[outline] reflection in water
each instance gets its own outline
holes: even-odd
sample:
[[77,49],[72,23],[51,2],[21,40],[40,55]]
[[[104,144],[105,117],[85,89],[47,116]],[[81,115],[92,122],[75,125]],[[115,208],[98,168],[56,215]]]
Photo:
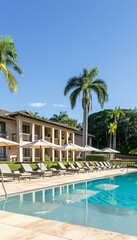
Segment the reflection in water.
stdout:
[[93,227],[103,229],[125,233],[135,235],[137,235],[137,232],[135,224],[137,221],[137,189],[136,187],[137,177],[135,174],[134,176],[130,174],[130,176],[126,176],[111,178],[107,178],[98,180],[82,182],[78,183],[59,186],[48,189],[41,190],[24,193],[14,196],[8,197],[6,201],[0,201],[0,209],[13,212],[50,219]]

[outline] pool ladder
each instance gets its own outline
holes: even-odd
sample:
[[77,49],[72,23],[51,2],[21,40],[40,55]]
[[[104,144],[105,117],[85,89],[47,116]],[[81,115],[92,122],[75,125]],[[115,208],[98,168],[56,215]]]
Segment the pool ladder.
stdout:
[[8,195],[7,196],[7,191],[6,191],[4,183],[3,174],[2,170],[0,168],[0,173],[1,177],[2,185],[5,195],[6,199]]

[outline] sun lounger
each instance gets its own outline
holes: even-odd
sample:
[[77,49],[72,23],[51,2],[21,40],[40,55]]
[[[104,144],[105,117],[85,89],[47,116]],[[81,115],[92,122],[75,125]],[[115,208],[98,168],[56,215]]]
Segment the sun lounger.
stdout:
[[104,164],[103,162],[99,162],[99,163],[102,168],[102,169],[107,170],[107,168]]
[[62,162],[58,162],[58,165],[60,169],[65,171],[65,174],[71,174],[77,171],[73,170],[75,169],[70,168],[66,168],[64,164]]
[[84,165],[87,166],[85,167],[89,169],[89,171],[94,171],[94,170],[93,166],[90,166],[89,163],[84,161]]
[[54,168],[48,169],[47,168],[44,163],[39,163],[37,164],[39,168],[39,169],[45,172],[45,173],[49,173],[49,172],[53,175],[59,175],[57,176],[61,175],[61,171]]
[[103,170],[101,169],[105,170],[104,169],[98,162],[94,161],[95,164],[98,169],[99,170]]
[[83,166],[78,162],[75,162],[77,168],[78,168],[84,172],[84,171],[87,172],[89,171],[89,168],[85,167],[81,167]]
[[50,172],[41,171],[43,170],[34,171],[30,165],[30,164],[27,163],[23,163],[21,164],[24,170],[25,171],[31,173],[32,177],[39,177],[37,176],[41,177],[41,175],[44,179],[45,176],[50,176],[51,178],[52,174],[50,170]]
[[[18,172],[20,171],[12,172],[9,166],[7,165],[9,164],[0,164],[0,170],[1,170],[0,174],[1,176],[3,174],[4,177],[10,177],[14,179],[16,179],[16,178],[20,181],[21,178],[24,179],[28,178],[31,179],[31,174],[27,172],[22,173]],[[1,174],[1,171],[3,173]]]
[[108,169],[112,169],[114,167],[110,165],[105,161],[103,163],[106,167]]
[[96,166],[94,162],[94,165],[91,161],[88,163],[90,167],[94,167],[92,168],[97,171],[97,170],[101,170],[101,167]]
[[[68,164],[69,166],[69,170],[70,168],[73,172],[74,170],[74,173],[78,173],[81,172],[81,170],[77,167],[74,166],[73,163],[69,162]],[[84,171],[82,171],[82,172],[83,172]]]

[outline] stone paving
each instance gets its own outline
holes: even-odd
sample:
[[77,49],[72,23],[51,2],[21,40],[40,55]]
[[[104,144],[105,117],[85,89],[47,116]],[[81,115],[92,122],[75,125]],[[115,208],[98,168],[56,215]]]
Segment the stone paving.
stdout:
[[[87,227],[78,225],[61,222],[29,216],[8,212],[0,211],[0,240],[46,240],[91,240],[133,240],[137,240],[137,237],[119,233],[106,231]],[[136,169],[115,169],[111,170],[99,171],[98,172],[61,176],[50,177],[34,179],[30,180],[21,180],[20,182],[16,181],[5,181],[5,187],[9,195],[31,190],[53,186],[60,184],[62,184],[97,178],[115,175],[124,174],[128,171],[129,172],[136,171]],[[0,191],[0,197],[3,198],[4,194],[3,188],[1,186]]]

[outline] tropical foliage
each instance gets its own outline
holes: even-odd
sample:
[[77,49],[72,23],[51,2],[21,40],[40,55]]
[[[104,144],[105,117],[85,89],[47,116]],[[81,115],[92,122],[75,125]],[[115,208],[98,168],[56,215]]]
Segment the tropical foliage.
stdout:
[[109,147],[112,148],[112,138],[115,134],[117,128],[117,124],[115,123],[110,123],[108,126],[108,133],[110,136],[110,140]]
[[20,74],[24,73],[22,71],[22,70],[17,63],[18,59],[17,53],[15,47],[13,40],[10,36],[0,37],[0,71],[2,71],[4,73],[5,77],[6,80],[9,88],[11,92],[16,92],[18,88],[18,84],[16,79],[13,73],[12,71],[11,73],[11,68],[12,68],[17,72]]
[[103,108],[104,103],[108,100],[107,86],[105,82],[101,79],[99,78],[95,79],[95,78],[98,74],[98,68],[96,67],[92,68],[94,69],[89,70],[85,68],[84,69],[82,74],[81,74],[77,77],[75,76],[69,79],[65,87],[64,91],[64,95],[67,95],[70,91],[70,100],[71,108],[74,109],[76,105],[76,102],[79,96],[82,94],[82,99],[83,117],[83,146],[87,145],[88,125],[88,118],[89,112],[92,107],[92,92],[94,92],[97,96],[98,101],[102,108]]
[[[120,109],[123,111],[124,115],[120,118],[118,123],[117,126],[117,142],[116,140],[117,146],[117,150],[124,154],[128,154],[131,151],[137,148],[137,111],[135,108],[134,110],[130,109]],[[108,126],[110,123],[110,118],[108,118],[108,115],[111,110],[104,110],[99,112],[91,114],[88,119],[89,123],[89,133],[93,134],[95,135],[95,139],[93,139],[93,144],[95,147],[102,148],[108,146],[109,146],[110,137],[108,131]]]
[[66,111],[64,112],[60,112],[60,114],[59,115],[55,114],[49,119],[50,121],[64,123],[64,124],[68,124],[69,126],[78,127],[76,128],[81,128],[82,127],[80,123],[78,123],[76,119],[73,119],[69,117]]
[[120,118],[120,117],[124,116],[124,112],[119,108],[121,107],[115,107],[114,111],[113,109],[109,111],[111,112],[108,113],[108,115],[112,120],[113,118],[113,124],[114,125],[110,126],[114,128],[112,129],[113,131],[113,149],[116,149],[116,135],[117,125]]

